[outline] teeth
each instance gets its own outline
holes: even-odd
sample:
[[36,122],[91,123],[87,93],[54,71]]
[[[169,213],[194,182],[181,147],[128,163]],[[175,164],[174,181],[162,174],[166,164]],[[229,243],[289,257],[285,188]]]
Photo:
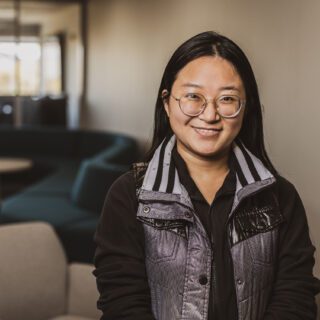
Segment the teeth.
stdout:
[[210,135],[215,135],[221,130],[212,129],[196,128],[194,129],[199,133],[203,135],[212,136]]
[[209,131],[221,131],[217,129],[211,129],[201,128],[197,128],[198,130]]
[[217,131],[213,129],[198,129],[200,131],[207,132],[210,131],[208,132],[213,131]]

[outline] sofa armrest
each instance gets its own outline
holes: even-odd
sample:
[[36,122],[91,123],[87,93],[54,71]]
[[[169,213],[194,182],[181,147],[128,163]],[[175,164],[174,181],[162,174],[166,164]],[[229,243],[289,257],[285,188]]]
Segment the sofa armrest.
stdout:
[[99,296],[97,290],[95,278],[92,273],[94,266],[89,264],[79,263],[73,263],[69,265],[68,284],[68,315],[86,317],[94,319],[100,319],[101,313],[97,308],[97,301]]
[[106,163],[111,163],[119,165],[129,165],[137,161],[139,153],[138,151],[138,147],[135,141],[127,139],[123,139],[123,137],[117,137],[112,145],[94,156],[94,159]]
[[79,206],[91,211],[98,213],[100,213],[108,190],[112,184],[118,177],[129,169],[129,165],[125,166],[104,163],[95,159],[91,160],[86,160],[82,162],[78,173],[72,188],[71,200]]

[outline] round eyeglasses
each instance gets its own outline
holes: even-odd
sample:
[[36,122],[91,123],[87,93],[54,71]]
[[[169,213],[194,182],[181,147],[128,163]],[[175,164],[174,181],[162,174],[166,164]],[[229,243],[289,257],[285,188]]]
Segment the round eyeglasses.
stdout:
[[[196,93],[187,93],[179,98],[177,98],[171,95],[179,104],[180,109],[185,115],[194,117],[200,115],[205,109],[210,101],[206,99],[203,95]],[[213,100],[216,110],[219,115],[224,118],[235,118],[240,112],[242,108],[245,104],[245,100],[243,100],[239,97],[235,95],[223,95]]]

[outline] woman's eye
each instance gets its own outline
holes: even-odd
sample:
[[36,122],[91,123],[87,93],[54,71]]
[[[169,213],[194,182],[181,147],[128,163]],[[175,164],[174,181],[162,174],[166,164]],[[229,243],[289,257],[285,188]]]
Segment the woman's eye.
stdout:
[[190,100],[197,101],[198,101],[202,100],[200,96],[196,94],[191,93],[187,93],[189,94],[186,94],[186,98]]
[[232,96],[224,96],[219,99],[219,100],[224,103],[232,103],[236,101],[236,98]]

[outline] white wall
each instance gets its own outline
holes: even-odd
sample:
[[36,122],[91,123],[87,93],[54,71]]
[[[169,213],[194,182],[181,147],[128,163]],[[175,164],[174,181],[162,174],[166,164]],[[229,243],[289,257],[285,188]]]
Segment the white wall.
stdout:
[[[88,104],[85,116],[82,121],[84,127],[101,129],[132,134],[141,141],[149,140],[152,132],[154,105],[163,70],[174,49],[181,43],[197,33],[208,30],[218,31],[236,41],[248,55],[255,72],[265,110],[265,128],[266,142],[271,158],[281,173],[295,184],[304,202],[307,211],[313,242],[320,251],[320,235],[317,231],[320,224],[320,198],[318,192],[320,177],[319,123],[320,117],[319,89],[320,67],[320,40],[317,33],[320,28],[320,2],[316,0],[272,0],[266,1],[244,0],[204,0],[200,1],[186,0],[92,0],[90,4],[89,21]],[[316,275],[320,276],[320,254],[317,253]]]

